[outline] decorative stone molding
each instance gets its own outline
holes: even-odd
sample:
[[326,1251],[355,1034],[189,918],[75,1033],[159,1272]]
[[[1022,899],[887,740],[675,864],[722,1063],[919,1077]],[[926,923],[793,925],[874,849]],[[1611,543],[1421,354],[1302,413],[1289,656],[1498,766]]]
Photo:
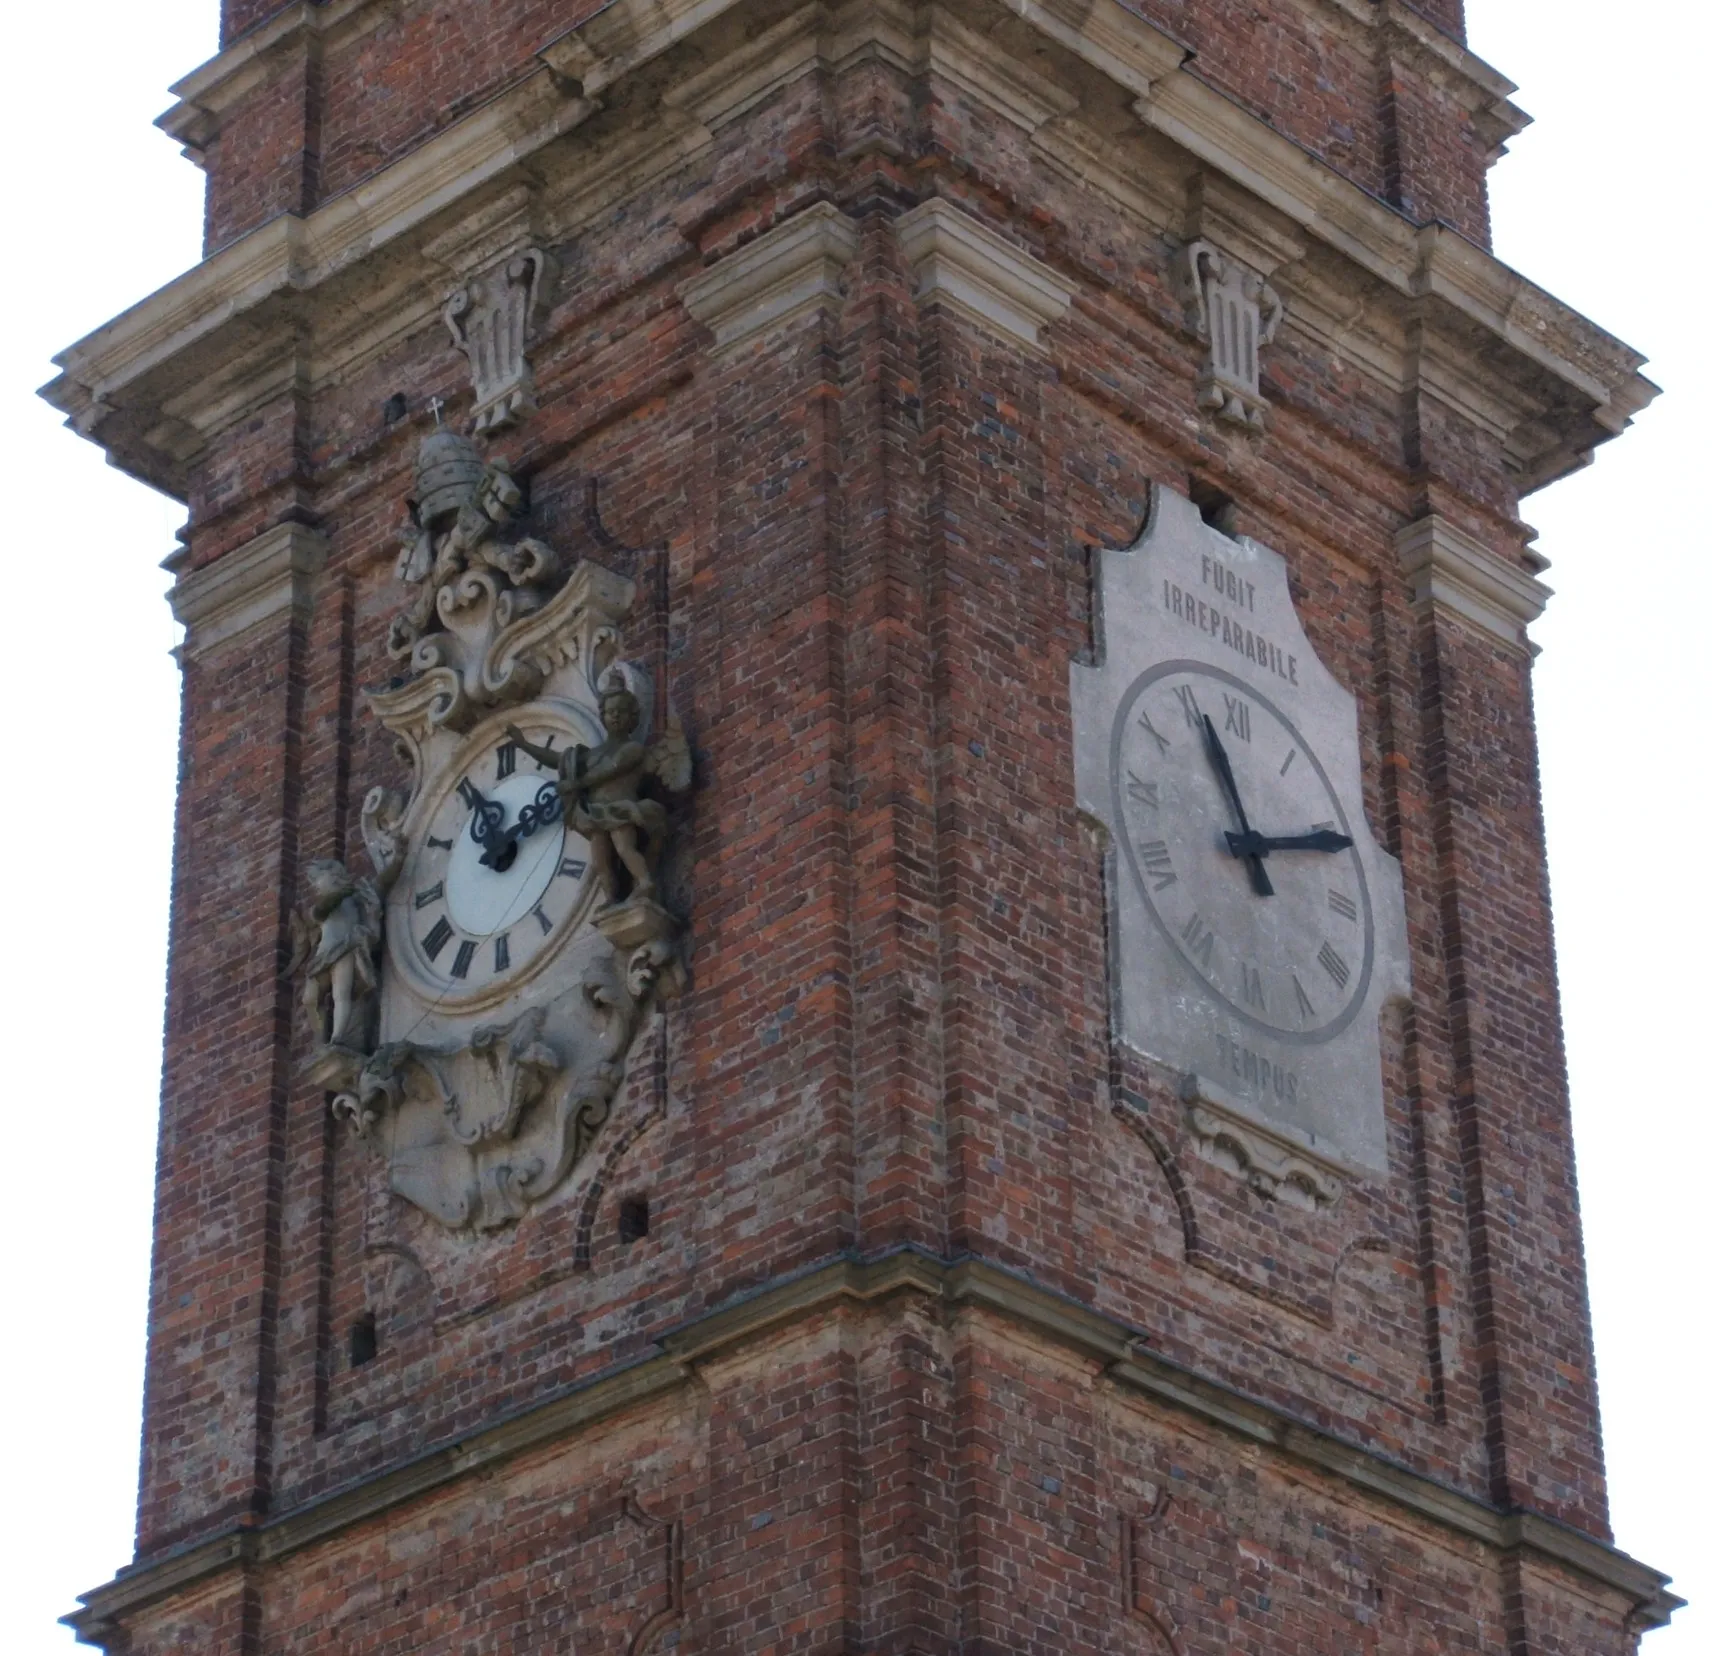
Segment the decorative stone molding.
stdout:
[[[621,630],[637,588],[618,573],[534,539],[502,534],[528,513],[521,487],[467,435],[436,427],[420,442],[397,576],[412,595],[389,629],[389,652],[406,670],[365,699],[412,768],[408,789],[369,788],[361,818],[372,878],[326,858],[304,867],[288,975],[300,975],[311,1048],[301,1073],[330,1096],[330,1110],[384,1163],[389,1191],[450,1231],[490,1232],[512,1224],[575,1176],[589,1183],[588,1154],[621,1104],[630,1052],[640,1030],[682,988],[681,919],[664,905],[663,860],[673,838],[671,800],[687,793],[694,777],[689,742],[646,668],[620,658]],[[513,922],[530,916],[527,943]]]
[[810,206],[684,283],[680,294],[691,315],[715,333],[715,354],[727,353],[811,310],[837,310],[843,303],[842,271],[855,257],[858,243],[856,225],[833,205],[823,202]]
[[[678,1324],[633,1362],[620,1362],[368,1479],[274,1510],[261,1519],[127,1567],[107,1584],[80,1595],[80,1608],[62,1619],[85,1644],[111,1640],[126,1620],[168,1596],[290,1558],[485,1476],[515,1459],[594,1434],[625,1413],[659,1408],[705,1382],[712,1365],[755,1349],[754,1342],[846,1312],[868,1319],[895,1304],[924,1303],[954,1326],[979,1330],[987,1317],[1027,1331],[1050,1348],[1092,1358],[1112,1393],[1237,1432],[1280,1468],[1301,1467],[1352,1492],[1381,1496],[1418,1524],[1509,1560],[1543,1563],[1628,1598],[1637,1630],[1664,1626],[1684,1601],[1668,1590],[1669,1577],[1624,1554],[1607,1541],[1523,1507],[1499,1513],[1490,1504],[1378,1454],[1362,1443],[1176,1364],[1153,1350],[1133,1326],[1065,1298],[981,1258],[946,1259],[908,1245],[872,1258],[842,1258],[747,1290]],[[965,1307],[981,1317],[955,1318]]]
[[1061,317],[1068,309],[1076,288],[1043,262],[999,235],[951,202],[935,197],[920,204],[896,221],[900,247],[915,273],[918,300],[941,299],[960,312],[1032,349],[1040,346],[1040,329]]
[[[594,89],[633,74],[693,35],[708,48],[694,75],[730,58],[732,0],[629,2],[603,8],[570,33],[601,65],[595,80],[578,75],[571,44],[542,49],[542,67],[307,217],[283,214],[247,234],[60,355],[61,376],[43,392],[79,432],[102,445],[115,465],[182,499],[188,486],[184,432],[203,440],[248,414],[241,377],[303,341],[305,388],[347,378],[432,314],[413,310],[421,250],[455,204],[459,210],[514,182],[548,146],[567,141],[577,188],[544,197],[542,238],[569,233],[591,211],[695,153],[708,129],[644,98],[603,124],[598,151],[576,131],[595,114]],[[1365,360],[1394,354],[1405,323],[1453,335],[1531,405],[1515,462],[1522,494],[1574,469],[1656,395],[1637,354],[1451,230],[1415,225],[1183,68],[1187,50],[1112,0],[1001,0],[1002,9],[1073,56],[1094,79],[1074,108],[1035,129],[1032,147],[1155,228],[1172,229],[1155,183],[1124,149],[1134,124],[1179,148],[1198,169],[1230,179],[1288,223],[1336,283],[1341,347]],[[171,126],[214,112],[258,66],[252,50],[271,23],[184,82]],[[823,35],[821,62],[843,61],[871,41],[890,52],[895,29],[878,8]],[[358,30],[391,7],[365,0],[283,11],[278,27]],[[1063,88],[1038,57],[1013,56],[1012,78],[1051,97]],[[998,59],[1002,34],[969,17]],[[795,56],[780,73],[802,72]],[[1126,96],[1094,96],[1102,85]]]
[[1275,1122],[1262,1124],[1254,1114],[1204,1078],[1193,1074],[1185,1077],[1181,1089],[1192,1134],[1202,1158],[1243,1179],[1259,1195],[1311,1211],[1330,1208],[1341,1198],[1345,1183],[1358,1176],[1357,1168],[1326,1150],[1312,1135]]
[[1283,301],[1263,277],[1203,238],[1186,244],[1177,259],[1177,291],[1193,330],[1208,349],[1196,386],[1198,407],[1214,417],[1257,434],[1265,430],[1266,406],[1260,387],[1260,351],[1275,338],[1283,316]]
[[471,428],[477,435],[515,424],[536,409],[535,391],[527,350],[537,325],[546,308],[557,265],[550,255],[538,247],[528,247],[452,292],[441,312],[455,345],[469,360],[475,397]]
[[185,551],[174,553],[163,565],[179,576],[168,595],[176,619],[187,628],[182,651],[189,658],[209,652],[283,612],[307,610],[314,578],[325,562],[327,543],[319,533],[297,522],[276,525],[207,566],[181,571]]
[[[1394,544],[1417,605],[1442,606],[1506,644],[1527,646],[1526,627],[1541,615],[1553,590],[1529,573],[1506,562],[1443,517],[1433,514],[1406,525],[1396,536]],[[1548,566],[1540,559],[1537,568]]]

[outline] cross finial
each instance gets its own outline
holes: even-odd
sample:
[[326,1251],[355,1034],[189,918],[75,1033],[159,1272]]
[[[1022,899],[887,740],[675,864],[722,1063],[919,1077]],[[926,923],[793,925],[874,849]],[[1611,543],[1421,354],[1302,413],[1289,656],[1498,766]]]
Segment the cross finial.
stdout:
[[441,426],[441,412],[445,405],[443,399],[436,395],[430,398],[427,405],[434,416],[436,427]]

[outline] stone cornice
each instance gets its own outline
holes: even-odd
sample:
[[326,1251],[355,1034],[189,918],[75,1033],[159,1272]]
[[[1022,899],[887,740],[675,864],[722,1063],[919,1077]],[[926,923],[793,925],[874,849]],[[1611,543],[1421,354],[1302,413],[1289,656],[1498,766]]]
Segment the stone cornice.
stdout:
[[[401,293],[413,285],[389,270],[490,192],[516,187],[530,158],[583,125],[600,107],[588,94],[638,70],[696,32],[732,50],[729,18],[742,0],[620,0],[541,52],[543,67],[305,219],[283,216],[248,234],[60,355],[63,372],[43,393],[122,467],[170,493],[184,494],[189,456],[231,417],[198,408],[199,387],[217,382],[233,361],[308,322],[333,335],[352,284],[368,286],[359,315],[377,317],[373,288],[386,279]],[[1194,75],[1187,49],[1112,0],[946,0],[920,14],[924,33],[942,12],[962,14],[963,26],[946,31],[945,61],[971,61],[979,48],[1001,58],[991,20],[1008,12],[1125,95],[1135,119],[1287,220],[1307,244],[1355,264],[1424,330],[1462,338],[1491,379],[1517,384],[1536,409],[1512,449],[1523,493],[1575,467],[1656,393],[1638,371],[1643,358],[1442,225],[1418,227]],[[1042,87],[1041,109],[1023,112],[1025,128],[1054,106],[1065,112],[1040,124],[1034,139],[1043,156],[1094,157],[1132,139],[1110,123],[1111,100],[1082,100],[1075,112],[1050,87],[1051,54],[1007,79]],[[896,6],[855,0],[834,11],[812,6],[818,54],[830,64],[850,54],[864,37],[894,38]],[[654,137],[650,164],[666,167],[708,133],[694,118],[642,96],[620,118]],[[398,328],[375,321],[323,342],[316,375],[347,373]],[[1110,167],[1109,194],[1133,207],[1147,191],[1121,188],[1122,167]],[[706,78],[713,60],[701,60],[677,76]],[[785,75],[803,73],[800,52],[786,54]],[[589,191],[605,189],[590,155]]]
[[169,88],[178,101],[154,123],[183,146],[185,154],[200,166],[207,146],[217,136],[222,115],[250,92],[273,79],[297,49],[352,39],[378,26],[411,0],[298,0],[269,17]]
[[[289,521],[273,527],[207,565],[179,573],[168,595],[175,618],[187,628],[182,654],[190,659],[213,651],[256,626],[282,614],[302,611],[309,602],[313,579],[325,563],[327,544],[321,533]],[[176,572],[181,552],[168,559],[166,566]]]
[[833,205],[816,203],[682,283],[680,294],[691,315],[714,332],[716,354],[728,352],[810,310],[835,309],[842,304],[841,272],[857,253],[858,235],[855,224]]
[[1040,329],[1065,314],[1075,290],[1059,274],[949,201],[933,197],[901,216],[896,225],[900,248],[915,272],[918,299],[941,299],[958,311],[1032,349],[1039,346]]
[[1598,1539],[1526,1510],[1504,1512],[1148,1351],[1144,1333],[979,1258],[945,1259],[906,1248],[876,1257],[843,1256],[753,1291],[661,1336],[653,1356],[588,1381],[399,1466],[247,1528],[237,1529],[136,1567],[80,1598],[82,1607],[64,1618],[84,1643],[101,1643],[121,1627],[125,1616],[234,1568],[282,1559],[530,1450],[564,1440],[624,1411],[664,1397],[690,1382],[698,1368],[776,1330],[818,1315],[909,1294],[1002,1319],[1046,1343],[1099,1365],[1106,1382],[1162,1406],[1194,1416],[1502,1554],[1526,1555],[1566,1569],[1629,1600],[1639,1629],[1663,1625],[1682,1601],[1667,1591],[1668,1578]]
[[1508,645],[1527,647],[1526,627],[1542,614],[1552,589],[1528,573],[1499,557],[1442,516],[1432,514],[1407,525],[1396,535],[1394,542],[1405,578],[1409,581],[1418,607],[1442,607]]

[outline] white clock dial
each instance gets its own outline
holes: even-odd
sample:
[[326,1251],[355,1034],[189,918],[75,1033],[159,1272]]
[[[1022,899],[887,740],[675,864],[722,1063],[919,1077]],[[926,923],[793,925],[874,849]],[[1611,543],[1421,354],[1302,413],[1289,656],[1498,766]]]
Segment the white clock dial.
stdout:
[[[496,998],[542,963],[584,917],[593,895],[587,842],[565,826],[553,774],[498,736],[475,742],[450,771],[412,846],[411,859],[392,895],[394,949],[419,983],[443,1003]],[[540,717],[519,721],[525,736],[546,747],[589,741],[591,733]]]
[[[1120,703],[1111,734],[1111,787],[1123,861],[1162,940],[1229,1013],[1286,1045],[1323,1044],[1347,1027],[1364,1002],[1374,971],[1375,925],[1367,878],[1345,803],[1338,797],[1320,760],[1292,721],[1263,693],[1234,673],[1206,664],[1178,659],[1157,664],[1132,682]],[[1228,785],[1221,777],[1216,749],[1223,753],[1250,829],[1266,838],[1316,839],[1326,848],[1268,848],[1257,875],[1254,862],[1234,856],[1227,836],[1243,829]]]

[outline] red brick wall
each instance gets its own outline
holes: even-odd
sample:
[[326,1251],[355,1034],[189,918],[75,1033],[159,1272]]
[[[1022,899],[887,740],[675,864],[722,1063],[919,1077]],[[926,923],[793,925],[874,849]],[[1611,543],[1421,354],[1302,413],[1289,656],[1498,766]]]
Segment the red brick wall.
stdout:
[[[347,852],[363,789],[402,778],[358,691],[383,680],[395,534],[429,395],[468,409],[462,366],[437,323],[339,384],[277,403],[215,444],[193,479],[191,561],[207,564],[289,513],[311,515],[332,548],[310,610],[189,662],[139,1551],[146,1556],[327,1494],[648,1352],[663,1331],[817,1260],[900,1245],[978,1255],[1145,1331],[1151,1350],[1487,1503],[1526,1505],[1603,1535],[1606,1524],[1540,833],[1527,657],[1411,609],[1391,538],[1428,501],[1502,549],[1519,544],[1512,493],[1491,436],[1331,361],[1288,325],[1266,359],[1272,433],[1255,444],[1195,420],[1196,346],[1168,289],[1168,247],[1035,160],[947,84],[916,102],[892,70],[864,64],[831,88],[803,78],[720,134],[713,149],[565,244],[559,296],[534,359],[543,409],[500,446],[532,488],[531,532],[624,570],[650,595],[632,644],[661,651],[698,753],[698,790],[674,880],[693,917],[693,987],[639,1049],[630,1087],[665,1110],[608,1173],[592,1218],[564,1202],[491,1239],[450,1239],[414,1212],[387,1220],[382,1170],[294,1074],[308,1039],[288,1018],[282,917],[301,858]],[[1551,1578],[1508,1581],[1479,1550],[1135,1401],[1001,1322],[952,1328],[914,1309],[859,1327],[830,1322],[696,1378],[681,1401],[253,1575],[244,1605],[164,1603],[137,1653],[234,1614],[257,1650],[529,1648],[591,1618],[614,1651],[647,1613],[649,1528],[625,1516],[625,1489],[695,1538],[684,1611],[698,1650],[1099,1650],[1122,1624],[1138,1649],[1627,1649],[1613,1612],[1578,1628]],[[1360,706],[1368,816],[1405,871],[1416,1000],[1385,1032],[1391,1175],[1316,1217],[1273,1206],[1192,1154],[1168,1082],[1108,1040],[1103,847],[1074,809],[1068,674],[1091,640],[1090,547],[1134,539],[1152,486],[1202,479],[1235,498],[1240,526],[1283,552],[1310,638]],[[843,303],[719,358],[676,297],[683,278],[817,199],[834,199],[861,232]],[[1076,283],[1078,301],[1034,354],[913,293],[891,223],[926,194],[943,193]],[[411,137],[455,70],[464,89],[516,65],[543,7],[469,42],[433,7],[366,38],[376,159]],[[1351,94],[1351,166],[1378,166],[1373,79],[1285,39],[1301,19],[1280,7],[1277,43],[1221,60],[1249,91],[1323,72]],[[330,81],[323,102],[323,168],[362,171],[361,146]],[[616,1203],[646,1190],[651,1236],[620,1244]],[[378,1357],[350,1366],[350,1324],[376,1313]],[[598,547],[582,517],[588,477],[619,547]],[[1179,23],[1232,39],[1237,20],[1210,4]],[[387,53],[427,51],[420,82]],[[398,391],[412,417],[387,426],[380,409]]]
[[[269,76],[225,115],[206,155],[210,186],[206,242],[210,252],[281,212],[303,213],[366,178],[540,66],[534,54],[597,9],[592,0],[415,0],[364,31],[335,31],[323,40],[302,35],[271,53]],[[1313,152],[1353,182],[1423,223],[1440,218],[1483,246],[1490,243],[1484,179],[1488,158],[1465,113],[1391,50],[1384,38],[1317,0],[1130,0],[1136,13],[1194,51],[1190,71]],[[276,15],[277,6],[227,0],[227,42]],[[1414,9],[1457,40],[1462,36],[1460,0],[1440,0]]]

